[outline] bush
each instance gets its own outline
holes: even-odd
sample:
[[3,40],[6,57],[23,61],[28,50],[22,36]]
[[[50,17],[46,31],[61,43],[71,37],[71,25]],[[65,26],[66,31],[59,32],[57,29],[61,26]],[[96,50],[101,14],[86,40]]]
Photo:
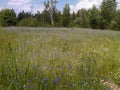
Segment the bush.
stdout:
[[102,29],[106,29],[107,27],[107,21],[101,17],[100,16],[99,28]]
[[19,23],[18,21],[18,26],[22,26],[33,27],[37,27],[39,24],[40,23],[36,20],[38,19],[32,18],[28,17],[30,18],[26,18],[22,19]]
[[118,11],[117,12],[116,17],[112,20],[111,25],[110,24],[111,29],[120,31],[120,10]]
[[16,20],[16,15],[13,9],[3,9],[0,13],[0,26],[12,26],[16,25],[16,24],[17,18]]

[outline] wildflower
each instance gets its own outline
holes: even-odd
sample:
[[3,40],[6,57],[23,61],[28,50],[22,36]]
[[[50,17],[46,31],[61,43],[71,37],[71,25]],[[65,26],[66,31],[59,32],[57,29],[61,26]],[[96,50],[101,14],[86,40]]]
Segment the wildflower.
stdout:
[[19,74],[23,74],[23,73],[20,69],[18,72]]
[[31,84],[30,86],[29,84],[28,88],[32,88]]
[[82,81],[83,86],[85,83],[85,81]]
[[16,59],[15,61],[18,62],[20,60]]
[[38,80],[38,77],[35,77],[35,80]]
[[72,83],[71,86],[74,87],[76,86],[75,83]]
[[28,81],[29,83],[32,82],[32,79],[29,79]]
[[82,85],[82,89],[80,90],[85,90],[83,86]]
[[107,86],[104,90],[110,90]]
[[53,68],[48,67],[48,70],[51,70]]
[[49,85],[45,84],[44,83],[44,87],[47,87]]
[[53,80],[53,83],[56,84],[60,81],[60,78],[55,78],[57,79]]
[[89,82],[82,81],[83,86],[86,86],[88,83]]
[[41,81],[44,83],[48,81],[48,78],[45,78]]
[[95,85],[97,85],[98,81],[94,80],[93,83]]
[[16,86],[19,86],[20,83],[18,82],[17,81]]
[[26,85],[23,85],[23,88],[26,88]]
[[65,50],[62,50],[62,52],[65,52]]
[[68,65],[68,69],[71,69],[71,65],[69,63]]

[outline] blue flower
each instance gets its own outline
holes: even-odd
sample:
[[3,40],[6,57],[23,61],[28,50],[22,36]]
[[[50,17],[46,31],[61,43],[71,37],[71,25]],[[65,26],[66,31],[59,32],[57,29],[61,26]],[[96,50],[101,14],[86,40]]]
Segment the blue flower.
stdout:
[[60,78],[55,78],[57,79],[53,80],[53,83],[56,84],[60,81]]
[[48,78],[45,78],[41,81],[44,83],[48,81]]
[[29,79],[28,81],[29,83],[32,82],[32,79]]
[[104,90],[110,90],[107,86]]
[[16,86],[19,86],[20,83],[18,82],[17,81]]
[[71,65],[69,63],[68,65],[68,69],[71,69]]

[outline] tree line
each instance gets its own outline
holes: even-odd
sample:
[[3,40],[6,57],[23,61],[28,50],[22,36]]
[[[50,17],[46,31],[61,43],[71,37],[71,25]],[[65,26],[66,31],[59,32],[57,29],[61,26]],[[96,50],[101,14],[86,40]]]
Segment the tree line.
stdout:
[[101,4],[100,8],[97,8],[94,4],[93,7],[91,9],[87,9],[89,10],[83,8],[78,10],[75,14],[75,12],[70,13],[70,8],[69,4],[66,4],[62,11],[61,11],[56,8],[56,4],[59,2],[56,0],[49,0],[45,2],[44,3],[44,10],[41,12],[37,11],[37,13],[33,14],[31,12],[27,12],[23,11],[18,13],[18,15],[17,16],[14,10],[15,9],[4,9],[0,11],[0,26],[20,26],[37,27],[78,27],[85,28],[102,29],[107,29],[120,30],[120,10],[118,9],[117,8],[117,1],[115,0],[103,0]]

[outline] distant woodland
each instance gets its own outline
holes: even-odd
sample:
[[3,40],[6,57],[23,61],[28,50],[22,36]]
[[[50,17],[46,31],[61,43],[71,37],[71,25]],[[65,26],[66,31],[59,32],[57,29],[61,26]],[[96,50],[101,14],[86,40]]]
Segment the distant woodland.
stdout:
[[99,8],[97,8],[94,4],[93,7],[90,9],[83,9],[85,8],[80,9],[76,12],[74,12],[70,13],[70,8],[69,4],[67,4],[65,5],[63,10],[61,11],[56,8],[56,4],[59,3],[58,1],[54,0],[49,0],[46,2],[44,2],[44,10],[41,12],[38,11],[38,12],[34,14],[30,12],[25,12],[24,10],[20,12],[17,15],[14,10],[15,9],[2,9],[0,12],[0,26],[3,27],[13,26],[38,27],[74,27],[87,28],[100,29],[104,29],[119,30],[120,32],[120,9],[117,8],[117,1],[115,0],[103,0]]

